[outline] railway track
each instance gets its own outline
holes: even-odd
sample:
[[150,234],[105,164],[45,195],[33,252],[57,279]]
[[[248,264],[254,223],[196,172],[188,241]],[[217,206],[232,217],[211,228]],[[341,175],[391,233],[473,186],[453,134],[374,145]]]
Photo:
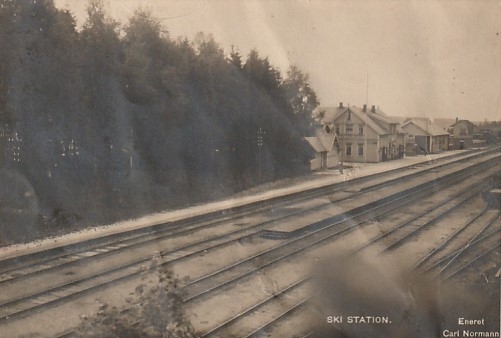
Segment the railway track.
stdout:
[[499,211],[490,211],[485,208],[469,219],[453,233],[417,262],[415,267],[425,271],[435,271],[435,274],[438,274],[437,269],[442,270],[451,260],[450,254],[458,255],[464,250],[465,246],[472,246],[478,244],[477,239],[482,238],[482,234],[489,233],[488,229],[491,229],[493,234],[499,231],[499,227],[495,226],[499,224],[500,216]]
[[[384,204],[375,206],[371,209],[366,209],[362,212],[352,217],[340,221],[336,221],[329,225],[304,234],[289,241],[285,242],[257,255],[249,257],[230,266],[227,266],[215,272],[200,279],[192,281],[187,285],[189,296],[184,300],[191,301],[224,288],[256,272],[269,266],[290,258],[306,250],[311,250],[313,248],[356,229],[358,225],[363,223],[370,219],[375,212],[379,216],[391,213],[409,203],[412,203],[422,196],[418,195],[420,197],[412,196],[409,200],[409,196],[401,197],[398,202],[393,200]],[[486,186],[484,182],[484,185],[470,185],[464,190],[452,197],[451,201],[459,199],[454,206],[454,208],[459,207],[470,198],[479,194]],[[428,225],[438,220],[451,212],[448,208],[430,221]],[[402,241],[415,234],[415,232],[400,235],[397,240]],[[380,240],[383,237],[380,237],[364,246],[364,248]],[[426,209],[421,216],[422,217],[431,211]],[[425,194],[429,191],[424,189],[420,192]],[[468,197],[461,197],[468,191]],[[397,228],[402,228],[401,224]],[[408,225],[407,221],[403,224]]]
[[[476,261],[496,250],[499,250],[501,238],[501,230],[499,227],[487,233],[487,235],[478,238],[476,237],[471,238],[470,241],[458,249],[453,251],[443,258],[437,260],[431,264],[428,270],[435,271],[435,275],[440,277],[444,280],[450,279],[465,269],[476,263]],[[495,220],[499,220],[499,216]]]
[[[6,281],[45,270],[59,267],[81,261],[89,260],[127,250],[150,243],[157,243],[164,238],[171,238],[175,236],[186,236],[191,234],[195,231],[199,231],[204,228],[213,227],[221,224],[222,220],[217,220],[219,221],[193,225],[178,226],[168,229],[161,233],[148,234],[143,236],[130,238],[90,250],[75,253],[71,252],[48,260],[44,259],[30,264],[16,264],[19,258],[11,259],[0,262],[0,266],[4,265],[0,275],[0,281]],[[308,213],[314,212],[323,207],[331,205],[332,202],[339,202],[382,187],[380,181],[379,183],[362,186],[358,192],[343,196],[322,204],[309,208]],[[224,235],[233,235],[244,236],[256,227],[251,226],[241,230],[234,231]],[[292,217],[298,214],[304,214],[303,211],[288,213],[285,217]],[[395,179],[387,183],[386,187],[396,183],[399,180]],[[281,218],[277,218],[256,226],[265,225]],[[414,173],[405,177],[415,176],[418,173]],[[427,170],[435,170],[438,168],[434,167]],[[312,198],[309,194],[304,198]],[[180,228],[182,228],[178,231],[174,231]],[[11,267],[5,268],[5,265]]]
[[[279,315],[274,319],[286,316],[296,309],[306,305],[310,291],[309,289],[310,275],[296,282],[295,282],[279,292],[268,297],[262,301],[256,304],[245,311],[236,315],[200,336],[202,338],[219,335],[231,331],[233,335],[241,337],[250,337],[261,332],[266,331],[267,327],[266,324],[255,329],[253,322],[260,321],[265,321],[269,320],[268,312],[279,312]],[[287,309],[284,311],[284,304]]]
[[[291,237],[294,237],[292,241],[287,241],[289,252],[283,253],[279,253],[280,246],[276,247],[271,251],[264,252],[243,262],[238,262],[232,266],[226,268],[215,272],[202,278],[192,281],[186,285],[189,296],[184,300],[188,302],[197,300],[210,293],[225,287],[233,283],[237,280],[242,280],[252,267],[259,267],[253,270],[257,270],[267,267],[263,265],[256,265],[258,260],[266,261],[268,265],[272,265],[307,249],[324,242],[332,237],[337,236],[354,228],[353,224],[356,217],[362,217],[358,224],[362,221],[366,221],[368,218],[373,217],[376,208],[380,214],[382,209],[392,204],[393,209],[390,208],[388,212],[395,210],[395,200],[405,200],[404,196],[398,194],[394,194],[395,196],[371,205],[372,209],[364,207],[365,212],[360,212],[360,210],[353,210],[348,218],[340,219],[332,217],[326,221],[321,221],[303,227]],[[95,285],[87,285],[87,288],[82,288],[75,292],[74,290],[66,296],[59,286],[51,290],[44,290],[38,294],[32,294],[27,298],[32,298],[28,302],[33,302],[34,297],[41,297],[47,299],[48,293],[63,295],[55,298],[48,297],[49,301],[45,303],[42,299],[37,299],[38,307],[42,307],[71,299],[71,297],[77,297],[86,292],[92,291],[97,288],[109,285],[138,274],[139,272],[132,266],[123,266],[106,272],[107,277],[113,277],[104,281],[96,279],[99,276],[87,276],[88,280],[80,279],[73,284],[64,285],[68,290],[72,288],[88,281],[92,281]],[[193,246],[189,247],[189,251],[184,248],[189,253],[183,256],[179,256],[179,252],[163,252],[162,255],[165,260],[165,264],[174,262],[173,261],[195,256],[204,250],[210,249],[227,243],[223,240],[220,244],[212,242],[204,249],[200,242],[192,244]],[[361,189],[349,196],[342,196],[335,201],[342,201],[360,195],[363,191],[366,193],[376,189],[374,184]],[[343,223],[349,226],[342,229],[337,229],[334,236],[326,237],[321,233],[331,229],[335,226],[338,226]],[[19,305],[26,301],[21,298],[0,304],[0,310],[5,309],[7,304],[14,305]],[[432,183],[435,187],[441,182],[444,184],[451,184],[452,178],[459,180],[461,176],[448,175],[450,181],[437,179]],[[31,307],[17,312],[11,312],[5,315],[10,317],[25,314],[35,309]],[[228,241],[240,240],[247,229],[243,229],[235,234],[235,238]],[[406,195],[416,194],[420,189],[413,188],[408,190]],[[302,241],[302,246],[293,248],[290,243],[298,243]],[[421,188],[424,194],[429,193],[431,188],[425,189],[423,184]],[[35,269],[34,272],[28,272],[24,277],[42,270]],[[253,232],[247,236],[255,236],[258,232]],[[90,259],[95,256],[91,254],[90,256],[83,259]],[[74,262],[69,262],[63,261],[64,264],[73,264]],[[48,269],[55,269],[55,266],[49,266]],[[206,283],[209,279],[211,287]],[[211,222],[207,223],[202,226],[208,226]],[[480,171],[485,170],[479,166]],[[14,280],[22,277],[18,276]],[[118,246],[118,250],[122,249]]]
[[[289,292],[291,288],[295,288],[297,284],[293,283],[277,293],[277,298],[269,297],[255,306],[213,329],[205,333],[202,337],[210,337],[225,336],[235,332],[233,328],[236,322],[245,321],[243,317],[248,317],[250,313],[260,311],[269,303],[274,303],[279,302],[280,297]],[[251,333],[245,335],[237,334],[237,336],[254,337],[260,336],[260,334],[265,334],[273,327],[280,324],[281,321],[288,320],[289,316],[303,308],[307,302],[307,296],[303,295],[295,304],[289,305],[284,311],[284,306],[280,306],[280,313],[274,315],[267,312],[267,316],[272,319],[253,329]],[[469,186],[453,196],[449,202],[457,199],[456,203],[451,209],[459,207],[472,198],[479,195],[486,186],[479,185],[475,185]],[[446,209],[441,211],[426,223],[428,226],[444,217],[450,210]],[[370,246],[386,236],[382,236],[370,241],[359,248],[350,252],[350,254],[354,254]],[[409,233],[401,234],[397,241],[400,242],[411,237],[415,233],[414,231]],[[409,224],[411,220],[414,221],[420,217],[413,217],[395,228],[400,229],[403,224]],[[301,284],[309,280],[311,276],[307,276],[300,280]],[[265,266],[256,266],[256,272],[267,267]],[[431,210],[426,209],[420,216],[428,214]],[[391,243],[385,247],[384,251],[392,247]],[[466,192],[471,193],[466,197],[460,197]],[[477,191],[472,191],[472,187],[480,187]],[[305,250],[311,250],[313,245],[309,245]],[[443,205],[439,205],[434,208],[440,210]],[[225,283],[236,283],[237,279]],[[284,259],[292,257],[289,256],[283,256]],[[277,262],[273,260],[272,264]]]
[[[249,309],[240,316],[236,316],[210,331],[205,333],[202,337],[216,337],[222,332],[225,334],[236,332],[238,337],[255,338],[273,336],[279,337],[284,336],[281,330],[289,336],[291,335],[290,323],[296,323],[301,322],[301,319],[308,315],[307,309],[309,300],[308,295],[303,295],[293,304],[283,304],[278,311],[271,313],[264,308],[265,304],[270,303],[277,303],[280,298],[288,294],[292,288],[296,287],[296,284],[292,284],[277,294],[277,298],[269,297],[264,301]],[[479,260],[499,249],[499,243],[501,239],[500,228],[497,227],[482,237],[473,236],[468,243],[457,250],[450,252],[448,256],[442,258],[436,261],[434,266],[438,265],[444,267],[436,274],[444,280],[449,279],[475,264]],[[252,312],[263,311],[262,316],[268,316],[267,320],[262,321],[244,334],[238,334],[249,325],[249,321],[253,321]],[[308,330],[307,322],[305,327],[298,326],[294,329],[295,333],[294,337],[314,337],[314,333]],[[483,229],[488,228],[492,225],[494,221],[499,220],[499,212],[495,212],[488,220]],[[421,262],[433,260],[431,253],[423,258],[413,267],[417,269],[421,267]],[[309,282],[312,276],[306,276],[298,282],[303,285]],[[457,231],[447,240],[454,240],[461,231]],[[439,250],[444,246],[438,246],[433,253]],[[485,210],[482,210],[481,215],[485,215]],[[471,219],[465,224],[472,224]],[[465,255],[460,259],[456,259],[461,255]],[[480,215],[474,218],[480,218]]]
[[[455,207],[459,207],[469,200],[471,198],[479,194],[482,190],[481,188],[476,191],[472,191],[473,186],[469,186],[465,189],[457,194],[457,198],[467,192],[471,192],[471,195],[466,198],[458,198],[459,202],[458,201]],[[445,216],[448,212],[447,210],[443,210],[439,214],[434,216],[434,218],[428,221],[427,224],[428,226],[433,223],[437,222]],[[272,321],[264,326],[262,327],[267,327],[270,325],[276,325],[272,323],[274,323],[282,318],[284,316],[277,316],[277,318]],[[415,232],[408,233],[401,236],[401,240],[410,238],[414,233]],[[210,330],[205,336],[211,336],[212,332]],[[423,214],[427,214],[431,210],[426,210]],[[222,330],[221,326],[217,328],[218,332]],[[392,245],[388,245],[386,249],[392,248]],[[437,206],[436,209],[440,209],[441,206]],[[232,321],[236,321],[236,318],[233,318]],[[264,267],[258,267],[258,269],[262,269]],[[288,286],[285,290],[289,290]],[[372,244],[376,241],[372,241],[371,244]],[[272,301],[271,297],[269,300]],[[302,300],[300,303],[302,304]],[[289,313],[288,311],[285,313]],[[473,185],[478,186],[479,185]],[[252,336],[254,335],[249,335]]]
[[[472,249],[473,253],[467,257],[463,257],[452,271],[443,277],[444,280],[450,279],[455,276],[467,269],[470,268],[479,261],[485,257],[494,253],[499,252],[499,246],[500,238],[498,233],[494,238],[497,240],[490,239],[489,245],[484,246],[470,247],[467,249]],[[453,261],[458,262],[455,257]]]
[[[216,211],[173,222],[167,222],[117,234],[109,235],[94,239],[33,253],[0,260],[0,281],[5,280],[9,272],[15,272],[18,276],[20,268],[24,268],[31,272],[38,267],[49,267],[75,261],[79,259],[112,253],[127,249],[136,245],[141,245],[170,236],[185,236],[202,229],[214,227],[223,222],[234,219],[242,218],[248,215],[295,202],[306,200],[336,192],[342,191],[347,187],[366,182],[371,182],[377,179],[381,179],[369,187],[365,187],[365,191],[373,190],[396,183],[403,177],[409,178],[421,175],[426,171],[436,170],[459,161],[470,160],[490,153],[494,153],[499,149],[495,148],[484,151],[457,155],[435,160],[431,167],[427,167],[430,163],[421,164],[404,167],[385,172],[354,179],[347,182],[336,183],[304,191],[231,208]],[[355,192],[349,193],[344,199],[358,195],[355,188]],[[422,168],[410,174],[408,172],[409,168]],[[392,180],[388,180],[387,176],[397,174]]]

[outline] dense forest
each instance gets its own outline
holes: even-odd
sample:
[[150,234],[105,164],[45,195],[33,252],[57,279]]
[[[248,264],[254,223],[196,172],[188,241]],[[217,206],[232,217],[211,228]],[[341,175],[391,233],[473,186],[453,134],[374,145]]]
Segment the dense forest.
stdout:
[[200,33],[192,40],[170,36],[167,29],[144,10],[137,10],[127,23],[120,24],[106,14],[101,1],[93,0],[88,3],[86,22],[79,29],[71,12],[56,8],[51,0],[0,0],[0,140],[3,153],[1,160],[0,223],[4,242],[20,233],[34,233],[54,227],[104,223],[225,196],[260,183],[303,173],[309,169],[310,150],[303,140],[312,125],[311,113],[319,103],[306,75],[293,65],[284,75],[255,49],[243,57],[236,49],[224,51],[210,35]]

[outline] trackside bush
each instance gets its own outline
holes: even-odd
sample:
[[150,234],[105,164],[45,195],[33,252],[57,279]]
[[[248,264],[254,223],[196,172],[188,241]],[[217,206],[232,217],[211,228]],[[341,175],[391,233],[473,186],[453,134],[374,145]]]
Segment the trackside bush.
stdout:
[[136,287],[134,294],[127,302],[129,307],[122,309],[105,304],[101,305],[98,312],[91,317],[85,318],[76,330],[77,337],[100,337],[135,338],[140,337],[163,338],[193,338],[198,336],[189,320],[185,316],[183,309],[182,293],[179,287],[179,279],[173,276],[172,272],[158,264],[156,258],[146,270],[140,285]]

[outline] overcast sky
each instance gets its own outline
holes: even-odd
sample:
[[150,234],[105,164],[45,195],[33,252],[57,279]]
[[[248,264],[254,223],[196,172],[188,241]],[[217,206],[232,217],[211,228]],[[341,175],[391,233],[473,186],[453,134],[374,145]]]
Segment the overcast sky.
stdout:
[[[219,44],[228,52],[233,44],[244,56],[254,47],[284,72],[290,64],[295,64],[310,75],[310,82],[318,94],[322,106],[337,105],[339,101],[359,106],[366,102],[368,80],[368,105],[379,105],[382,110],[391,115],[461,118],[477,121],[501,119],[501,0],[462,1],[458,0],[422,0],[416,1],[360,0],[356,1],[318,0],[247,0],[104,0],[109,14],[118,21],[125,22],[138,6],[149,9],[158,17],[173,37],[186,36],[191,39],[198,32],[211,33]],[[85,0],[54,0],[58,6],[72,10],[81,26],[85,18]]]

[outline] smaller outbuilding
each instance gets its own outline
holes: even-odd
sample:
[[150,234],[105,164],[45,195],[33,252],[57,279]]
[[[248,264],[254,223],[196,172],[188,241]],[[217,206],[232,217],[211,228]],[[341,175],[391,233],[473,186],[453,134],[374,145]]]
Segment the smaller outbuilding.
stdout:
[[474,145],[474,136],[477,130],[477,126],[471,122],[467,120],[460,120],[456,117],[456,122],[450,126],[448,131],[451,135],[451,139],[450,146],[451,149],[471,149]]
[[419,153],[438,153],[449,149],[449,132],[433,124],[431,120],[410,120],[403,124],[402,129],[407,133],[406,138],[406,155],[415,155]]
[[326,133],[322,131],[318,131],[316,136],[312,137],[305,137],[305,139],[314,151],[314,159],[310,160],[311,170],[319,170],[324,169],[335,166],[339,164],[339,160],[338,149],[337,145],[336,134],[332,134]]

